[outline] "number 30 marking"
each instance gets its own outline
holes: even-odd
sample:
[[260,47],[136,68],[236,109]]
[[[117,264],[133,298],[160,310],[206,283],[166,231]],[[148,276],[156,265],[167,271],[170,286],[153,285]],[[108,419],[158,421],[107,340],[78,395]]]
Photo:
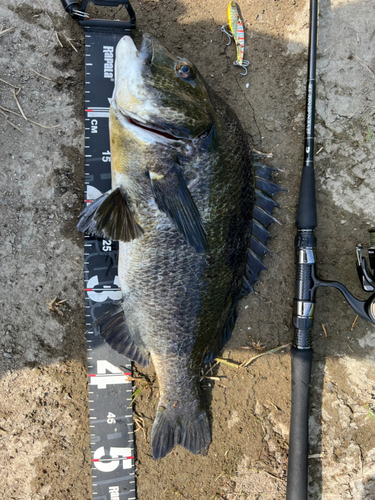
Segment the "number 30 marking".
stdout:
[[[100,292],[92,290],[87,292],[88,298],[95,302],[103,302],[109,299],[116,301],[117,300],[121,300],[122,296],[121,294],[121,290],[108,289]],[[93,288],[99,284],[98,276],[92,276],[87,282],[87,288]],[[113,284],[120,287],[120,284],[118,276],[115,276]]]

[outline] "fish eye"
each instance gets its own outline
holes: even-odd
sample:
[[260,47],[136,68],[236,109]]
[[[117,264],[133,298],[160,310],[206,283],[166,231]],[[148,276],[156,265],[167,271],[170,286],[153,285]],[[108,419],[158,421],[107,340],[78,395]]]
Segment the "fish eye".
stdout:
[[176,71],[181,78],[185,80],[190,79],[194,77],[194,71],[190,64],[189,64],[185,62],[182,62],[177,65]]

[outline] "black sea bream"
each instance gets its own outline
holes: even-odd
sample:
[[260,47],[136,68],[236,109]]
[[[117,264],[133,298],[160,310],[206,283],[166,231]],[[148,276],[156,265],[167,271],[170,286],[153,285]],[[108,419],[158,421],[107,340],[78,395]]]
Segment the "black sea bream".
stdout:
[[195,454],[205,454],[211,440],[210,425],[200,394],[199,380],[202,363],[212,360],[231,334],[236,318],[236,307],[240,298],[250,290],[259,273],[264,267],[261,262],[269,234],[266,228],[274,219],[269,215],[276,204],[271,198],[280,188],[269,180],[271,169],[260,165],[255,172],[245,134],[234,112],[208,86],[194,65],[185,58],[172,55],[151,35],[145,34],[139,51],[128,35],[121,39],[116,50],[115,87],[110,110],[110,132],[112,163],[112,191],[96,200],[83,211],[78,230],[120,241],[118,270],[123,299],[99,321],[102,335],[112,347],[143,367],[153,361],[160,388],[160,399],[151,437],[152,454],[155,459],[165,456],[175,445],[180,444]]

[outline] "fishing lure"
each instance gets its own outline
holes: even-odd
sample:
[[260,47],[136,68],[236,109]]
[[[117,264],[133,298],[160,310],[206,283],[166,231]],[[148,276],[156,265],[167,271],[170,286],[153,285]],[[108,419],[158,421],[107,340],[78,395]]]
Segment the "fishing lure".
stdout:
[[221,30],[226,33],[229,39],[228,46],[231,42],[232,37],[236,43],[237,55],[237,59],[234,64],[242,67],[245,69],[245,73],[241,73],[244,77],[247,73],[247,67],[250,61],[244,60],[244,47],[245,43],[244,34],[244,28],[243,23],[241,18],[240,18],[238,5],[232,1],[228,3],[227,12],[228,24],[231,34],[227,32],[225,26],[222,26]]

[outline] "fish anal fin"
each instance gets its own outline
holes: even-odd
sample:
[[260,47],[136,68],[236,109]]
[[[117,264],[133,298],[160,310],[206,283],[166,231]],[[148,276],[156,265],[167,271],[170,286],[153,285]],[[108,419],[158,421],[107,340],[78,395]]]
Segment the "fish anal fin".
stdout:
[[205,355],[203,362],[205,364],[212,362],[225,345],[230,338],[235,325],[238,313],[237,312],[237,304],[231,310],[228,316],[224,326],[219,335],[214,339],[212,343],[209,347]]
[[77,230],[99,237],[108,238],[115,241],[118,240],[128,242],[141,236],[144,232],[135,219],[128,202],[125,191],[121,187],[117,187],[115,190],[100,197],[85,208],[80,215],[80,220],[77,226]]
[[102,337],[114,350],[140,365],[141,367],[145,367],[149,365],[149,354],[142,341],[139,336],[131,332],[127,326],[124,312],[121,303],[116,304],[106,313],[102,316],[94,323],[93,327],[98,327]]
[[199,211],[186,184],[185,180],[178,166],[175,165],[164,174],[153,172],[149,172],[152,191],[158,208],[168,216],[187,243],[199,254],[204,254],[208,252],[208,242]]

